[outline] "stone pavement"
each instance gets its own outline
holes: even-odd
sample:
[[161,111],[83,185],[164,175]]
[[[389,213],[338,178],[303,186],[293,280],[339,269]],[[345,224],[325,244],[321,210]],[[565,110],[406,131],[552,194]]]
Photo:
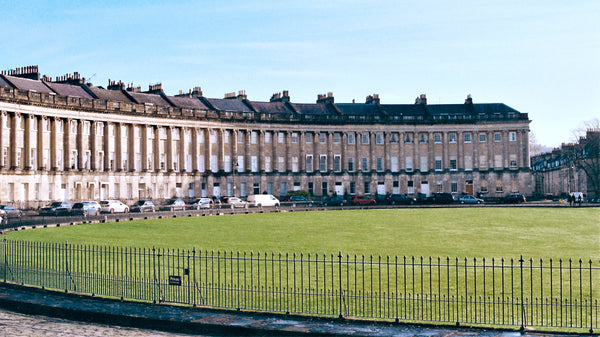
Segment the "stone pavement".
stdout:
[[68,320],[45,316],[22,314],[0,309],[0,336],[21,337],[71,337],[75,336],[80,337],[102,337],[106,336],[117,337],[143,336],[162,337],[179,337],[190,336],[189,334],[175,333],[144,329],[97,324]]
[[[317,319],[295,316],[256,314],[241,312],[127,302],[51,292],[5,284],[0,284],[0,307],[22,314],[12,314],[6,311],[0,311],[0,336],[173,336],[196,335],[225,336],[399,336],[403,337],[416,336],[437,337],[456,336],[489,337],[493,336],[516,337],[522,335],[517,331],[446,327],[442,326],[364,322],[358,322],[349,320]],[[562,336],[557,334],[526,332],[530,336]]]

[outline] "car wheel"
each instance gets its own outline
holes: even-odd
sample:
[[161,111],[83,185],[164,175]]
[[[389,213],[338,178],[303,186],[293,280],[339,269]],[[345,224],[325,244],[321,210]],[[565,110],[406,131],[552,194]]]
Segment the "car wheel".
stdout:
[[462,201],[459,203],[463,204],[466,202]]
[[109,212],[112,214],[114,214],[114,209],[111,208]]
[[124,213],[129,213],[129,208],[125,208],[124,211]]

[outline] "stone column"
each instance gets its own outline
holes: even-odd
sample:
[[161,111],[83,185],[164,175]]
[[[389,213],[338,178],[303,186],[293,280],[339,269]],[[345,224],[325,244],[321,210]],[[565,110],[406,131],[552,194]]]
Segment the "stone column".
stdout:
[[91,159],[90,167],[92,171],[97,171],[97,165],[96,165],[98,158],[98,154],[97,156],[98,151],[96,147],[97,145],[97,135],[98,123],[100,122],[89,122],[91,123],[90,128],[90,143]]
[[238,131],[239,130],[236,129],[232,130],[232,141],[231,148],[232,164],[231,162],[232,167],[232,171],[236,170],[236,164],[240,164],[238,162]]
[[[37,130],[38,130],[37,135],[36,145],[37,167],[38,170],[45,170],[43,159],[44,147],[44,131],[45,133],[44,126],[44,118],[41,116],[36,116]],[[1,150],[1,145],[0,148]]]
[[80,172],[81,171],[85,168],[84,165],[84,158],[83,137],[83,125],[84,121],[80,120],[74,120],[77,124],[77,129],[76,127],[77,132],[76,139],[77,159],[76,157],[77,167]]
[[444,131],[443,133],[442,131],[442,170],[450,169],[450,159],[449,154],[450,140],[448,133],[448,131]]
[[18,114],[9,112],[7,116],[9,117],[9,124],[10,128],[9,139],[9,163],[8,167],[12,170],[17,169],[16,161],[17,147],[17,139],[16,135],[17,125],[17,118]]
[[53,117],[49,117],[49,123],[51,124],[50,143],[50,167],[53,172],[58,170],[57,160],[58,161],[57,155],[58,145],[58,123],[61,123],[57,118]]
[[70,144],[71,136],[70,137],[71,131],[71,119],[66,119],[62,121],[63,123],[63,171],[67,171],[71,170],[71,166],[72,164],[70,159],[71,153],[71,148]]
[[503,132],[502,130],[502,135],[503,155],[503,167],[505,168],[509,168],[510,164],[509,151],[509,147],[508,149],[509,144],[508,131],[504,130]]
[[199,172],[198,161],[197,159],[199,154],[198,151],[198,129],[196,128],[192,128],[191,130],[190,128],[191,136],[191,147],[189,151],[192,158],[192,172]]
[[[488,169],[493,169],[494,167],[494,153],[493,149],[494,145],[494,140],[493,138],[494,132],[491,131],[487,133],[488,155]],[[489,184],[488,187],[489,189]]]
[[479,140],[479,133],[477,132],[473,132],[472,143],[473,152],[472,156],[473,170],[476,170],[480,168],[479,161],[479,150],[478,148],[480,143]]
[[257,135],[257,143],[258,147],[257,158],[257,168],[259,172],[264,172],[265,170],[265,157],[264,159],[265,154],[264,147],[264,131],[262,130],[258,130],[256,131]]
[[341,132],[341,138],[340,136],[341,146],[341,167],[341,171],[344,172],[348,170],[347,157],[346,153],[347,137],[347,133],[345,132]]
[[285,157],[284,155],[285,161],[285,169],[287,172],[291,171],[291,164],[292,162],[290,150],[291,150],[291,132],[289,131],[285,131],[284,139],[285,145]]
[[326,171],[334,171],[334,161],[333,136],[333,132],[327,132],[326,143],[327,141],[326,147],[327,145],[327,167]]
[[111,139],[110,135],[110,131],[111,125],[114,127],[111,123],[107,122],[104,126],[103,139],[104,162],[104,171],[109,172],[114,170],[115,168],[114,167],[110,168],[110,142],[113,141],[114,143],[114,139]]
[[[128,132],[127,133],[128,155],[128,167],[125,169],[128,171],[135,171],[135,153],[135,125],[133,124],[128,124],[127,127]],[[134,193],[132,190],[132,194]]]
[[31,146],[32,120],[32,116],[28,115],[22,115],[21,118],[24,118],[25,126],[23,135],[24,147],[24,153],[22,154],[23,160],[23,170],[31,170]]
[[434,171],[435,169],[435,141],[434,132],[429,132],[427,141],[429,153],[428,161],[427,165],[428,167],[428,171],[433,169]]
[[[306,136],[304,131],[301,131],[298,138],[299,146],[299,171],[303,173],[306,173],[306,156],[307,154],[305,150],[306,142]],[[314,153],[313,155],[313,170],[314,168]]]
[[154,126],[149,126],[154,129],[153,130],[154,135],[153,146],[153,168],[154,172],[158,172],[161,170],[160,165],[160,155],[161,151],[160,146],[160,127]]
[[251,132],[253,132],[249,129],[245,129],[247,130],[244,130],[244,158],[244,172],[250,171],[251,173],[252,169],[251,154],[252,154],[251,147]]
[[114,141],[115,157],[114,169],[117,173],[118,172],[122,171],[122,127],[121,123],[116,122],[114,125],[115,137]]
[[384,146],[384,171],[390,171],[391,173],[391,132],[384,132],[383,138]]
[[165,145],[166,161],[165,166],[166,164],[166,171],[168,172],[172,172],[173,170],[173,138],[172,136],[173,132],[173,128],[170,126],[166,126],[166,138]]
[[[181,127],[176,130],[179,134],[179,146],[174,147],[174,149],[179,159],[178,160],[179,164],[178,168],[178,172],[185,172],[186,168],[185,153],[186,155],[186,147],[187,145],[185,141],[185,127]],[[187,188],[187,186],[184,187]]]
[[376,133],[374,132],[369,132],[369,172],[375,171],[376,172],[377,171],[376,156]]
[[148,165],[148,126],[146,125],[141,125],[139,126],[140,130],[140,135],[141,139],[140,142],[141,164],[140,168],[142,172],[147,172],[149,168]]
[[464,134],[461,130],[461,132],[457,132],[457,170],[464,170]]

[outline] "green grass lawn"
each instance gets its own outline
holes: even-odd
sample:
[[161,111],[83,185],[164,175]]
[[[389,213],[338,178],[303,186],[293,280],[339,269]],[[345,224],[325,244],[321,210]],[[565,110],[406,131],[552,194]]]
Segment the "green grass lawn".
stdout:
[[25,240],[82,244],[92,244],[125,247],[151,247],[207,250],[300,253],[333,253],[395,256],[516,258],[522,255],[528,258],[577,258],[597,260],[600,256],[600,208],[466,208],[321,211],[232,215],[166,219],[97,224],[89,224],[55,228],[43,228],[7,233],[5,237]]

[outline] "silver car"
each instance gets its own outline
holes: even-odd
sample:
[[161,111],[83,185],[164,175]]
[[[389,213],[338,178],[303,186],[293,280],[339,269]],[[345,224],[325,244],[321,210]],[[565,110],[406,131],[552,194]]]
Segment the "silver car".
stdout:
[[457,201],[461,204],[481,204],[485,201],[483,199],[477,198],[473,196],[469,195],[463,195],[459,197]]

